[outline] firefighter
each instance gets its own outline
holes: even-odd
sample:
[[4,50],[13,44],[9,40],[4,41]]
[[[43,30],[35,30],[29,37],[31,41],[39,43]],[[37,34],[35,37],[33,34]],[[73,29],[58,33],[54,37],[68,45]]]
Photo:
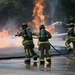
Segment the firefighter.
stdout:
[[34,49],[33,51],[34,45],[32,37],[32,33],[29,27],[28,28],[28,24],[24,23],[23,23],[22,27],[22,31],[17,33],[18,34],[14,36],[22,36],[23,38],[22,44],[23,44],[25,52],[26,58],[25,62],[26,64],[30,64],[30,60],[31,62],[30,57],[30,53],[31,53],[34,60],[37,60],[38,56],[34,51]]
[[72,52],[72,48],[71,48],[70,44],[72,41],[74,52],[74,56],[75,54],[75,24],[73,23],[69,24],[70,25],[70,29],[69,27],[67,34],[68,34],[68,37],[65,43],[66,47],[67,47],[68,53]]
[[40,65],[45,63],[44,58],[44,51],[46,51],[46,61],[50,63],[51,63],[50,50],[50,44],[48,40],[48,39],[52,38],[51,34],[47,31],[45,30],[45,26],[44,25],[40,25],[40,31],[38,35],[39,42],[38,43],[39,49],[38,47],[39,51],[40,61]]

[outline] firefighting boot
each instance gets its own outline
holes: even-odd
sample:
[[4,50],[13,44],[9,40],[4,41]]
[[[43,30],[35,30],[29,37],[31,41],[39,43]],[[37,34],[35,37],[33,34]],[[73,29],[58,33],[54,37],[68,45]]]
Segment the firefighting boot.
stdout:
[[45,61],[40,61],[40,65],[44,65],[45,63]]
[[30,60],[25,60],[24,63],[30,65]]

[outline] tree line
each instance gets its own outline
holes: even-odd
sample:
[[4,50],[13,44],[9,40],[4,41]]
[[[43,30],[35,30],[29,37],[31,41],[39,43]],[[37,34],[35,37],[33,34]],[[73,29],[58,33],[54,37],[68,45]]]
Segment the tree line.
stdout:
[[[21,22],[19,21],[24,22],[31,21],[32,19],[32,11],[34,6],[33,1],[35,0],[0,0],[0,24],[4,24],[8,18],[14,18],[18,21],[16,22]],[[60,5],[59,3],[56,10],[59,12],[54,12],[57,14],[53,17],[55,18],[57,16],[58,16],[58,20],[60,20],[68,23],[73,22],[75,23],[75,0],[60,0],[61,5],[61,9],[60,6]],[[48,8],[46,6],[48,6],[46,3],[45,9],[48,11]],[[63,9],[63,12],[60,10]],[[44,0],[46,1],[48,0]]]

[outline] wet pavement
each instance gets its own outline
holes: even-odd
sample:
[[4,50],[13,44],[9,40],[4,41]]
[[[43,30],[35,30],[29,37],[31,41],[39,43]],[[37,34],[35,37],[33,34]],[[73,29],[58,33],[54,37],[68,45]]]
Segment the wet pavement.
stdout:
[[[28,74],[32,75],[36,75],[34,74],[38,75],[42,75],[40,74],[47,75],[67,75],[65,74],[70,75],[75,75],[75,61],[73,61],[63,56],[55,56],[51,58],[51,64],[47,64],[49,63],[47,62],[46,61],[44,65],[40,65],[39,61],[39,57],[37,61],[36,60],[37,64],[36,62],[37,65],[34,65],[34,62],[32,58],[31,57],[31,62],[30,66],[25,64],[24,63],[24,58],[22,59],[18,59],[4,60],[0,60],[0,75],[30,75]],[[67,55],[70,57],[75,60],[75,57],[72,55]]]
[[[53,49],[51,46],[51,64],[47,64],[49,63],[47,62],[46,61],[44,65],[40,65],[39,61],[39,57],[38,59],[35,63],[35,64],[34,66],[34,62],[32,58],[31,59],[31,63],[30,65],[26,65],[24,62],[25,58],[25,55],[23,47],[24,46],[14,47],[1,48],[3,49],[0,48],[0,75],[75,75],[75,55],[74,57],[73,52],[69,54],[67,54],[67,51],[65,45],[65,39],[64,41],[58,38],[58,42],[57,39],[50,40],[51,44],[54,46],[56,50]],[[35,50],[38,55],[39,53],[39,52],[37,48],[37,45],[36,45],[35,49],[33,50]],[[56,51],[57,49],[60,53],[59,53]],[[60,54],[61,53],[63,54],[63,56]],[[37,43],[36,41],[35,44],[37,44]],[[20,58],[21,57],[23,58]],[[15,58],[17,59],[14,59]]]

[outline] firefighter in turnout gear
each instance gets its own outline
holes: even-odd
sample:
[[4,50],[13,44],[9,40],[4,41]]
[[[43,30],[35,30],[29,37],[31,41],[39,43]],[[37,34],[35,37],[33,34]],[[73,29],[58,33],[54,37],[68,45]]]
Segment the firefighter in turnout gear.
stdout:
[[40,26],[40,31],[38,35],[39,43],[38,41],[39,50],[40,54],[39,52],[40,60],[40,65],[45,63],[44,58],[44,50],[46,53],[46,61],[50,63],[51,63],[50,48],[50,44],[48,40],[48,39],[52,38],[51,34],[47,31],[45,30],[45,26],[43,25]]
[[26,64],[30,64],[30,54],[32,54],[33,59],[36,60],[37,60],[38,56],[34,51],[34,49],[33,51],[34,45],[32,37],[32,33],[29,27],[28,28],[28,24],[24,23],[23,23],[22,27],[22,31],[17,33],[16,37],[17,36],[22,36],[23,38],[22,44],[23,44],[25,51],[26,58],[25,62]]
[[68,33],[68,38],[65,43],[66,47],[67,47],[68,53],[72,52],[72,50],[70,44],[72,41],[74,52],[74,56],[75,54],[75,24],[73,23],[69,24],[70,26],[70,28],[68,30],[67,35]]

